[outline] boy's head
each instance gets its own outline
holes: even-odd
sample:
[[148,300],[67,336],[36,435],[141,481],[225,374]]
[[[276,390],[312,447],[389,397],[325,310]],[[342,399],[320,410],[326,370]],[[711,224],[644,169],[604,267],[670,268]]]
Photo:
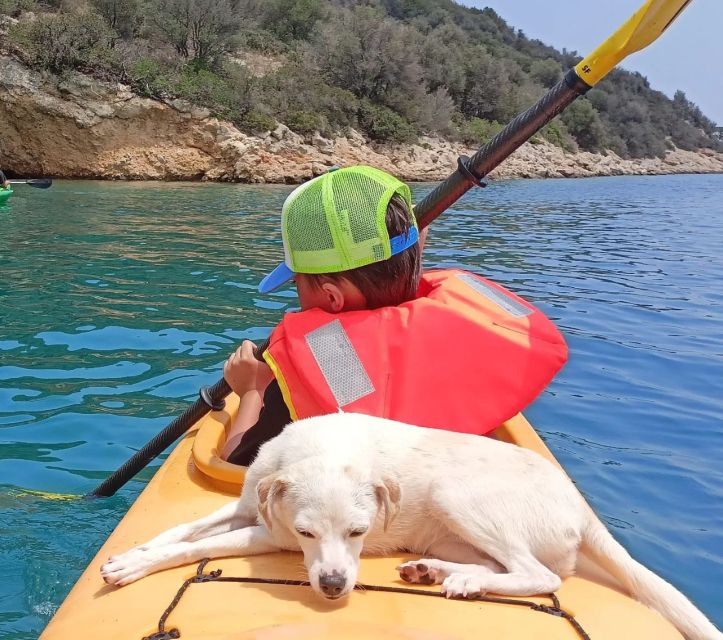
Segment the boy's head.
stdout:
[[[286,260],[260,282],[259,291],[266,294],[295,277],[303,308],[321,306],[333,311],[354,308],[373,308],[399,304],[415,297],[421,271],[421,252],[418,241],[419,233],[412,211],[411,194],[408,186],[385,172],[366,166],[355,166],[330,172],[301,185],[288,196],[282,209],[282,235]],[[348,294],[342,305],[318,303],[338,291]]]

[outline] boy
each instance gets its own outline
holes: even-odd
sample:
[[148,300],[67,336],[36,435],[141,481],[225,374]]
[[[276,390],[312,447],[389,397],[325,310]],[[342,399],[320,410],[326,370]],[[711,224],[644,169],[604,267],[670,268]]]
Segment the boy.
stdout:
[[[355,199],[352,209],[359,214],[373,208],[371,235],[379,232],[377,209],[383,205],[385,213],[383,221],[388,238],[398,238],[394,248],[390,247],[388,260],[374,261],[375,255],[384,255],[384,251],[354,260],[338,256],[338,266],[362,265],[332,273],[294,273],[283,263],[263,280],[259,287],[261,294],[272,291],[294,278],[302,311],[318,308],[332,314],[350,311],[398,305],[415,297],[421,273],[421,247],[418,241],[419,234],[412,211],[411,194],[408,186],[383,172],[369,167],[353,167],[328,173],[302,185],[289,195],[282,210],[283,236],[286,250],[289,234],[298,236],[302,246],[305,227],[326,223],[313,217],[324,214],[321,201],[325,185],[329,190],[330,178],[359,182],[360,189],[371,189],[367,199]],[[254,344],[246,340],[224,366],[224,376],[232,388],[243,399],[237,418],[228,433],[223,458],[248,466],[262,443],[278,434],[292,419],[270,367],[254,358]],[[355,218],[349,217],[360,226],[365,225],[362,216]],[[299,252],[303,261],[304,252],[302,247]],[[243,436],[243,447],[238,446]],[[383,237],[377,245],[385,243]]]
[[536,309],[502,288],[472,274],[455,270],[431,272],[421,277],[421,248],[408,185],[373,167],[359,166],[333,171],[301,185],[288,196],[282,211],[282,235],[286,260],[262,281],[258,291],[265,294],[294,278],[302,311],[286,315],[272,333],[263,364],[254,358],[254,345],[247,340],[227,361],[223,375],[241,400],[238,416],[229,430],[222,456],[232,462],[249,465],[262,443],[278,434],[291,420],[343,410],[376,415],[414,424],[480,434],[487,433],[520,410],[540,392],[566,360],[566,345],[553,325]]

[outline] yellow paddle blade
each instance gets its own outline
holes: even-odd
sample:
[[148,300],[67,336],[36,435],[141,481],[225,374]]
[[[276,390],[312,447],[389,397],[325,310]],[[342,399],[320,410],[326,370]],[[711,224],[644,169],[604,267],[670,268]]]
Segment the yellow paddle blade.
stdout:
[[84,495],[74,494],[68,494],[54,493],[36,490],[26,489],[17,489],[10,492],[10,495],[20,498],[30,496],[44,500],[61,501],[67,501],[83,499]]
[[615,33],[574,67],[576,73],[588,86],[594,86],[625,57],[646,47],[659,37],[692,0],[647,0]]

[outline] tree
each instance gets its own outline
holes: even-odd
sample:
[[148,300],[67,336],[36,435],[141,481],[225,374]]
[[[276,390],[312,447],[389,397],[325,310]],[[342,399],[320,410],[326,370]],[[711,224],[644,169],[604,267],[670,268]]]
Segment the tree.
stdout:
[[510,85],[509,75],[503,63],[490,56],[484,46],[476,46],[471,49],[472,55],[468,56],[465,90],[460,105],[462,113],[469,118],[478,118],[490,120],[505,120],[504,101]]
[[[395,111],[405,120],[424,129],[442,131],[449,128],[452,104],[444,88],[439,88],[431,93],[427,91],[424,80],[424,70],[420,61],[420,34],[409,27],[382,16],[379,11],[367,6],[360,6],[351,11],[342,9],[331,15],[317,31],[311,45],[311,59],[327,82],[351,91],[357,96]],[[384,110],[371,114],[369,121],[392,121]]]
[[93,4],[100,15],[104,18],[111,29],[123,39],[131,39],[138,35],[144,19],[142,8],[140,0],[93,0]]
[[544,87],[549,88],[555,85],[562,77],[562,69],[559,63],[551,58],[541,60],[537,60],[533,61],[530,67],[530,75],[532,79],[538,82]]
[[423,67],[425,80],[429,91],[435,91],[440,88],[444,88],[457,103],[464,93],[466,76],[466,65],[465,52],[469,45],[465,34],[458,26],[451,24],[444,24],[430,32],[425,39],[420,55],[421,63]]
[[598,113],[590,101],[585,98],[579,98],[566,109],[562,116],[562,120],[569,133],[573,136],[581,148],[591,151],[604,151],[605,139],[605,131]]
[[263,24],[265,28],[282,38],[298,40],[307,39],[312,32],[316,24],[325,14],[321,0],[267,0]]
[[190,59],[200,67],[211,65],[224,53],[228,52],[232,46],[232,39],[239,29],[239,19],[232,0],[154,0],[151,9],[151,22],[158,35],[184,58]]
[[713,134],[716,129],[715,123],[704,115],[699,107],[690,102],[683,91],[679,90],[675,92],[672,102],[672,105],[675,112],[695,127],[703,130],[709,135]]

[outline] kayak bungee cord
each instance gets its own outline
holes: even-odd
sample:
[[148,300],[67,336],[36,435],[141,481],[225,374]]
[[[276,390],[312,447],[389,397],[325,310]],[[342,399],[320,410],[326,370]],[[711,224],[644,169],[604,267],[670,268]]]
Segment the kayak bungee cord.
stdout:
[[[142,638],[142,640],[168,640],[182,637],[178,628],[165,629],[166,622],[168,618],[178,605],[185,592],[191,584],[200,584],[210,582],[229,582],[253,584],[270,584],[284,586],[310,586],[308,582],[299,580],[227,576],[221,576],[222,569],[213,570],[208,573],[203,572],[210,559],[206,558],[201,561],[197,567],[195,575],[185,580],[168,606],[159,619],[157,632]],[[543,596],[552,599],[552,606],[545,605],[534,601],[483,595],[467,598],[453,598],[464,601],[522,606],[567,620],[573,627],[582,640],[591,640],[588,634],[574,616],[561,608],[559,600],[553,592]],[[394,587],[357,583],[353,589],[360,591],[368,591],[437,597],[447,597],[442,592],[400,587]]]

